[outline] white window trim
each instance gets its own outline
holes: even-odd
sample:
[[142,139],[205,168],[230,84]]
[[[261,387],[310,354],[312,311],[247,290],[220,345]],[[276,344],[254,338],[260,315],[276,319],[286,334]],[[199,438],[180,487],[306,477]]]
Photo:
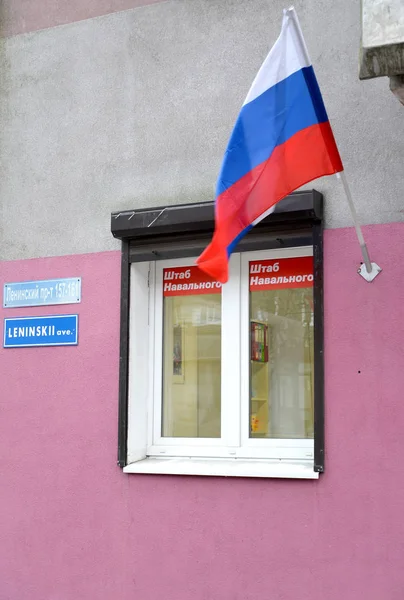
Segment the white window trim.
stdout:
[[313,248],[304,246],[279,250],[268,250],[242,253],[240,256],[241,264],[240,280],[241,284],[241,313],[240,317],[241,329],[241,421],[243,425],[241,433],[241,446],[238,456],[245,458],[289,459],[304,460],[314,460],[314,439],[255,439],[249,437],[250,391],[249,329],[249,262],[254,260],[265,259],[290,258],[313,255]]
[[[255,440],[249,438],[249,347],[248,326],[236,328],[231,324],[249,322],[249,306],[248,277],[244,273],[249,261],[261,258],[279,258],[310,255],[313,247],[301,247],[278,250],[269,250],[232,255],[229,266],[231,275],[229,282],[222,287],[222,319],[222,376],[221,439],[161,438],[162,334],[163,317],[162,270],[169,266],[184,266],[193,264],[193,258],[145,263],[132,263],[131,268],[131,289],[129,363],[128,431],[128,445],[126,473],[150,473],[221,476],[299,478],[318,479],[318,473],[314,472],[314,440]],[[239,378],[234,376],[234,364],[243,365]],[[240,410],[234,410],[235,397]],[[237,302],[229,302],[230,298],[238,298]]]
[[122,470],[126,473],[141,474],[195,475],[200,476],[271,478],[310,479],[319,479],[319,473],[314,471],[312,461],[287,461],[265,460],[222,459],[182,458],[176,457],[162,458],[148,457],[148,458],[128,465]]
[[234,376],[234,364],[240,364],[240,339],[239,330],[233,326],[235,322],[240,323],[240,309],[239,302],[230,302],[230,298],[239,296],[239,284],[240,264],[239,255],[230,258],[229,266],[230,278],[229,283],[222,287],[222,305],[227,307],[225,311],[222,310],[221,335],[222,388],[221,393],[221,438],[173,438],[161,436],[162,390],[163,321],[163,281],[162,276],[164,268],[192,265],[192,259],[180,259],[156,262],[155,279],[155,311],[155,325],[154,332],[150,332],[149,344],[154,346],[155,350],[154,359],[154,394],[149,394],[148,405],[148,413],[153,416],[153,433],[147,448],[147,456],[168,456],[221,457],[234,457],[240,444],[240,412],[234,410],[234,405],[240,406],[240,379]]

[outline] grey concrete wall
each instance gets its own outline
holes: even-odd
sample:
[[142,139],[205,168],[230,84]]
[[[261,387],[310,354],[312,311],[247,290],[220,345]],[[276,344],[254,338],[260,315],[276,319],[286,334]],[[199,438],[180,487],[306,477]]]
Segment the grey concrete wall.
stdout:
[[362,42],[365,47],[385,46],[402,42],[404,38],[404,5],[402,0],[361,0],[362,18]]
[[[171,0],[161,3],[3,40],[0,51],[0,141],[1,165],[0,194],[4,230],[0,242],[0,258],[10,259],[105,250],[119,247],[109,233],[110,212],[138,207],[212,199],[218,170],[232,125],[257,70],[279,32],[284,0]],[[402,221],[404,212],[404,121],[402,108],[382,80],[359,82],[357,73],[360,32],[360,6],[351,0],[301,0],[295,3],[363,224]],[[316,181],[312,186],[325,193],[327,227],[339,227],[352,224],[340,185],[333,177]]]
[[383,76],[392,76],[404,73],[404,0],[361,0],[361,17],[362,28],[361,32],[360,73],[361,79]]

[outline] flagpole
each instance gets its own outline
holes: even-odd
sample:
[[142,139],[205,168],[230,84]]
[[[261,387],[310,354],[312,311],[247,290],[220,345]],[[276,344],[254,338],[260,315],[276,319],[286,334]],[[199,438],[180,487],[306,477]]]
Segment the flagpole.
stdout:
[[355,206],[353,201],[351,192],[347,181],[346,176],[344,171],[336,174],[337,178],[342,182],[345,193],[351,213],[359,243],[364,261],[367,273],[371,275],[373,268],[370,259],[368,251],[359,222]]
[[[353,201],[352,196],[344,171],[336,173],[338,180],[339,178],[342,182],[354,225],[361,250],[364,262],[359,268],[358,273],[367,281],[371,283],[381,270],[381,269],[377,264],[371,262],[368,251],[359,222],[355,206]],[[298,18],[297,14],[293,6],[284,10],[284,16],[290,17],[294,23],[298,40],[300,44],[302,52],[308,65],[310,65],[311,61]]]

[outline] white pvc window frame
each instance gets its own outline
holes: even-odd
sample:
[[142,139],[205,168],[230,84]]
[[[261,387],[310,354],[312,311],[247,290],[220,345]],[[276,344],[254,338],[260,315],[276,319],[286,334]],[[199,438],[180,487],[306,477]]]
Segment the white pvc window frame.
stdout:
[[163,269],[170,267],[194,265],[194,258],[168,260],[143,263],[131,263],[131,296],[130,319],[128,421],[128,447],[126,472],[249,476],[249,468],[253,477],[278,477],[317,478],[319,474],[314,472],[314,439],[253,439],[249,437],[249,386],[250,368],[249,345],[249,283],[248,268],[250,260],[284,258],[313,255],[312,246],[232,254],[229,264],[229,281],[222,288],[222,322],[221,343],[222,347],[221,404],[221,438],[179,438],[161,437],[162,416],[163,330]]
[[153,391],[148,400],[148,412],[152,417],[152,429],[147,450],[148,456],[174,456],[223,457],[234,456],[240,439],[240,411],[234,411],[234,404],[240,405],[240,388],[238,379],[234,377],[234,364],[240,364],[240,336],[233,323],[240,322],[240,309],[239,302],[231,302],[232,297],[239,297],[240,262],[237,255],[230,258],[229,269],[230,275],[228,284],[222,286],[221,301],[221,438],[173,438],[161,436],[162,409],[163,303],[163,270],[170,267],[191,266],[195,263],[192,259],[180,259],[156,262],[150,267],[155,270],[151,281],[152,293],[154,297],[154,332],[150,331],[150,343],[154,345],[154,368]]
[[241,288],[241,309],[240,313],[241,343],[241,359],[240,363],[241,379],[241,441],[238,456],[245,458],[292,459],[302,460],[314,459],[314,439],[258,439],[250,437],[250,359],[249,328],[250,316],[249,263],[256,260],[290,258],[306,256],[313,256],[313,247],[304,247],[290,248],[279,250],[269,250],[250,252],[240,254],[241,264],[240,284]]

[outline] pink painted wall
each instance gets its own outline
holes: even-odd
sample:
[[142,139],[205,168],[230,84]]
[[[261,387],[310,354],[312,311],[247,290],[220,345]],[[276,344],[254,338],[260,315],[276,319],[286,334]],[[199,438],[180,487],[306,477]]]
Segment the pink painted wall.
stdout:
[[[327,472],[317,481],[262,480],[124,475],[116,465],[119,304],[119,252],[2,263],[0,282],[80,275],[83,279],[83,300],[80,306],[80,346],[67,348],[0,350],[1,402],[0,431],[1,490],[0,497],[0,600],[161,600],[254,600],[261,598],[276,600],[401,600],[404,596],[404,512],[404,457],[404,307],[403,223],[366,227],[366,234],[373,257],[385,270],[371,286],[355,273],[359,254],[353,229],[327,231],[325,235]],[[4,315],[75,312],[75,307],[2,310]]]
[[0,4],[0,28],[2,36],[10,36],[65,24],[96,17],[120,11],[136,8],[150,4],[165,1],[163,0],[89,0],[85,2],[78,0],[6,0]]

